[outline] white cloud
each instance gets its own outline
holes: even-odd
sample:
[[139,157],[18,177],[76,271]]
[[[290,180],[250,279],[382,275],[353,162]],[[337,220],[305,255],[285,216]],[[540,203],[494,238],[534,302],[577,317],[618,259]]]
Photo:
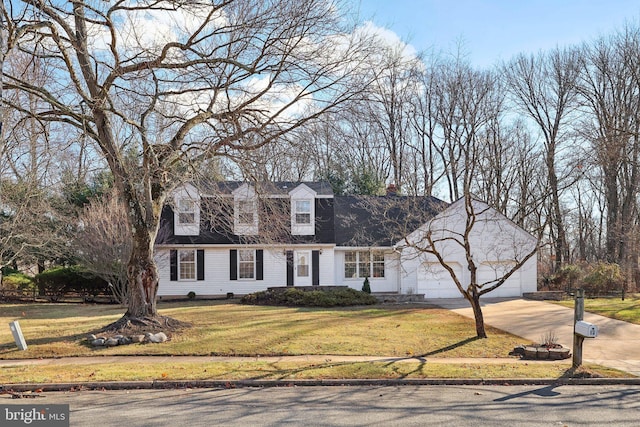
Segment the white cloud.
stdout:
[[407,60],[413,60],[417,58],[417,52],[413,45],[405,43],[398,35],[398,34],[391,30],[377,25],[371,21],[367,21],[356,30],[369,35],[376,37],[381,44],[381,47],[394,48],[392,49],[401,48],[402,56]]

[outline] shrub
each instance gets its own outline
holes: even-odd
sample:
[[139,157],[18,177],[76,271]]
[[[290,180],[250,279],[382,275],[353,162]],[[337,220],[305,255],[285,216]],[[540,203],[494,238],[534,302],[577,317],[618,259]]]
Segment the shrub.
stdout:
[[599,262],[593,266],[586,276],[583,279],[585,292],[590,295],[604,295],[616,291],[622,290],[624,286],[624,275],[618,265],[614,263]]
[[191,300],[195,299],[196,295],[197,294],[193,291],[189,291],[187,295],[188,299],[192,299]]
[[11,290],[16,290],[24,292],[33,291],[36,289],[35,283],[33,278],[22,273],[18,272],[13,272],[7,275],[3,275],[2,281],[2,285],[4,289]]
[[349,288],[343,287],[316,289],[304,289],[292,287],[284,289],[280,288],[275,288],[246,295],[240,299],[242,304],[290,306],[307,307],[330,307],[341,306],[370,305],[378,303],[376,298],[367,293]]
[[371,294],[371,291],[369,279],[370,278],[366,277],[363,284],[362,291],[366,293]]
[[111,293],[108,283],[104,280],[96,276],[80,266],[71,266],[69,267],[55,267],[36,275],[35,279],[41,296],[45,296],[52,301],[56,301],[68,294],[73,293],[81,295],[86,299],[90,296],[94,297],[101,294],[109,294]]

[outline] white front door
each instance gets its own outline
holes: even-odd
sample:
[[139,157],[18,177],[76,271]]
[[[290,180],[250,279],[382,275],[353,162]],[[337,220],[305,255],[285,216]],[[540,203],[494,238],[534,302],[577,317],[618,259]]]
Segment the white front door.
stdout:
[[296,251],[295,254],[294,282],[294,286],[311,286],[312,282],[311,271],[311,251]]

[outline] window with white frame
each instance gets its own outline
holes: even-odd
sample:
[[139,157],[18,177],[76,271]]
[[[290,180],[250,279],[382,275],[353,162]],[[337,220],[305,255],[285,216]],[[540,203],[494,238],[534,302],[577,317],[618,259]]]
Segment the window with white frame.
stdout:
[[311,200],[296,200],[294,204],[294,216],[296,225],[307,225],[311,224]]
[[238,250],[238,279],[255,279],[255,264],[256,266],[255,250]]
[[344,264],[345,272],[345,278],[364,278],[368,277],[377,278],[385,278],[385,272],[384,253],[381,251],[349,251],[345,253],[345,260]]
[[180,250],[178,254],[179,263],[178,261],[179,280],[196,280],[196,250]]
[[345,253],[345,261],[344,265],[345,269],[345,278],[357,278],[357,259],[356,252],[350,251]]
[[187,199],[180,199],[178,202],[178,225],[192,225],[196,223],[196,204],[193,200]]
[[372,264],[371,269],[372,273],[371,277],[376,278],[385,278],[385,266],[384,253],[381,251],[373,251],[371,254],[371,262]]
[[256,212],[256,203],[252,200],[239,200],[237,206],[237,223],[240,225],[254,225]]

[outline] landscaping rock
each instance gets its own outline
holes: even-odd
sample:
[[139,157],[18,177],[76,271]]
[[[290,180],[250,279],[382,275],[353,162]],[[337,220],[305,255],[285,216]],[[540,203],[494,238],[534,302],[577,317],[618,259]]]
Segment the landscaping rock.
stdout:
[[119,338],[118,339],[119,345],[127,345],[132,343],[132,339],[130,337],[122,336]]
[[528,359],[537,359],[537,349],[536,347],[526,346],[524,350],[524,354],[523,358]]
[[168,338],[163,332],[160,332],[156,334],[147,333],[146,336],[147,340],[152,343],[160,343],[165,342],[169,339]]
[[110,347],[119,345],[119,340],[114,338],[108,338],[104,343],[105,346]]
[[144,342],[145,338],[145,335],[134,335],[130,337],[132,343],[140,343]]
[[87,341],[93,342],[93,341],[97,339],[97,336],[93,334],[89,334],[87,337]]
[[559,348],[554,349],[550,349],[549,352],[549,359],[554,360],[561,360],[566,359],[570,357],[570,350],[567,348]]
[[105,339],[101,338],[96,338],[98,339],[94,339],[91,343],[92,345],[97,347],[106,345],[105,344]]
[[570,357],[570,353],[569,349],[558,345],[550,348],[543,345],[537,345],[533,345],[525,346],[521,345],[516,347],[508,354],[514,356],[519,355],[522,359],[533,360],[562,360]]
[[514,349],[508,354],[511,356],[524,356],[525,352],[525,346],[521,345],[519,346],[514,347]]
[[544,360],[549,359],[549,349],[545,347],[538,347],[537,350],[537,359]]

